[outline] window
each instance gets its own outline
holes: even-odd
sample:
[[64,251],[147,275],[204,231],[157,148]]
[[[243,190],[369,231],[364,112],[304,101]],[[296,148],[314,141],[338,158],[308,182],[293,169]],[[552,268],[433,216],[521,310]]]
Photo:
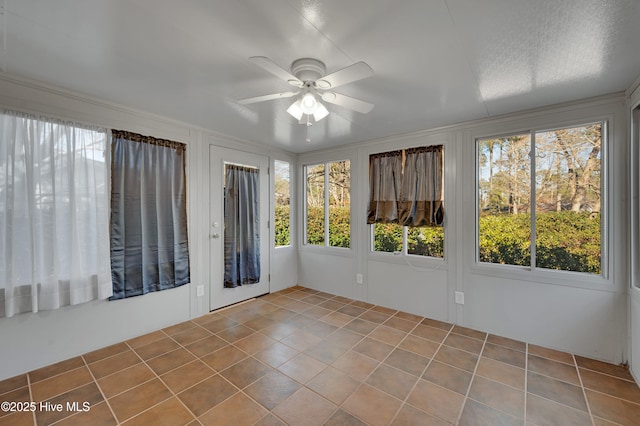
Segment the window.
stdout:
[[[444,258],[444,228],[440,226],[408,227],[393,223],[382,224],[378,223],[372,226],[373,230],[373,246],[372,250],[376,252],[384,252]],[[408,248],[405,254],[404,247]]]
[[443,146],[439,145],[375,154],[370,156],[369,176],[370,180],[370,196],[367,222],[372,225],[372,251],[444,258],[443,203]]
[[488,139],[478,140],[478,260],[482,262],[598,274],[602,273],[602,217],[603,199],[602,162],[604,123],[595,123],[581,126],[551,130],[543,130]]
[[274,194],[275,216],[275,246],[278,247],[291,245],[290,224],[290,166],[288,162],[275,160],[274,165],[275,172],[274,175]]
[[0,317],[9,317],[24,312],[37,312],[109,297],[112,293],[109,259],[108,196],[108,165],[106,157],[107,134],[105,129],[93,128],[41,117],[2,111],[0,115]]
[[306,218],[305,243],[311,245],[350,248],[350,160],[339,161],[305,166],[306,206]]

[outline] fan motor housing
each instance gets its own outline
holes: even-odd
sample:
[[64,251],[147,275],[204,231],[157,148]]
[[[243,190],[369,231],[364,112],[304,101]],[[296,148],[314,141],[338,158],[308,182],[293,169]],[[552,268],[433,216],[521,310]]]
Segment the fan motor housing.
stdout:
[[321,61],[311,58],[301,58],[294,61],[291,66],[292,74],[294,75],[303,82],[314,81],[325,75],[326,71],[325,64]]

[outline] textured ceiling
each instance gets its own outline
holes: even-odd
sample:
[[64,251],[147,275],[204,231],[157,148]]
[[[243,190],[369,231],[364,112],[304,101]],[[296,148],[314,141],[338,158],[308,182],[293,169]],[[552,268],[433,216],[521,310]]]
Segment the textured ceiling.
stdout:
[[[302,0],[135,0],[7,0],[2,25],[4,45],[0,47],[0,67],[9,73],[179,120],[239,138],[297,152],[303,152],[626,90],[640,74],[640,0],[334,0],[324,1]],[[289,86],[249,61],[250,56],[266,56],[286,69],[296,58],[313,57],[325,62],[328,74],[362,60],[370,64],[376,75],[339,88],[338,92],[374,103],[376,107],[366,115],[328,104],[330,116],[308,129],[285,112],[291,101],[286,99],[248,105],[237,104],[237,99],[290,90]]]

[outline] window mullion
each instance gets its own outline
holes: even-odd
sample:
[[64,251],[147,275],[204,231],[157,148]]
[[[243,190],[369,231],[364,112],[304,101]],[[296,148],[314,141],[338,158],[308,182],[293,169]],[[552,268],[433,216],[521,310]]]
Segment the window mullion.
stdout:
[[536,224],[536,160],[536,134],[533,130],[530,135],[530,170],[531,168],[530,177],[530,186],[531,184],[530,192],[531,196],[530,205],[530,236],[531,269],[532,271],[536,269],[536,243],[537,239]]
[[304,197],[303,220],[304,227],[303,232],[303,245],[308,244],[308,211],[309,207],[308,184],[308,166],[304,165],[303,168],[303,193]]
[[325,247],[330,247],[329,230],[329,197],[330,193],[329,182],[329,163],[325,163],[324,167],[325,171],[324,176],[324,234],[324,243]]
[[407,226],[403,226],[403,237],[402,254],[406,256],[408,253],[408,228]]

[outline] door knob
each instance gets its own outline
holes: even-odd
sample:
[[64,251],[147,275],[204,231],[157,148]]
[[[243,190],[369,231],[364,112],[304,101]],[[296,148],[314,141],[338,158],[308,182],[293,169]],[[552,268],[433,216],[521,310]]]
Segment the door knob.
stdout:
[[217,239],[221,236],[217,233],[215,233],[211,235],[212,238]]

